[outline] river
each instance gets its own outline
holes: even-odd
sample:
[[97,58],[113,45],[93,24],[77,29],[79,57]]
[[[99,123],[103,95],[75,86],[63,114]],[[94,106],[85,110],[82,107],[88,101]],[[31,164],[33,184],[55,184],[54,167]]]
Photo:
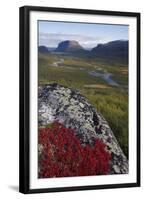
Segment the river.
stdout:
[[99,77],[106,81],[109,85],[114,86],[119,86],[119,84],[112,79],[113,74],[111,73],[107,73],[109,72],[102,73],[94,71],[90,71],[87,73],[93,76],[98,77]]
[[[119,85],[117,82],[112,79],[113,74],[108,72],[103,72],[105,73],[94,71],[90,71],[86,70],[83,68],[79,68],[80,70],[84,70],[90,75],[95,77],[99,77],[106,81],[109,85],[118,87]],[[61,59],[58,61],[53,62],[53,66],[57,67],[61,66],[64,62],[64,59]]]

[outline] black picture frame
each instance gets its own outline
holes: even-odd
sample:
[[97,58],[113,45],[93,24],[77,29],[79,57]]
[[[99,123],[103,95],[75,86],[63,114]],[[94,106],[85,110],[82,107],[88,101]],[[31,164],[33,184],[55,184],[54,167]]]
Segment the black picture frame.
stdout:
[[[140,13],[128,12],[96,10],[87,10],[79,9],[63,8],[41,7],[29,6],[25,6],[20,8],[20,18],[19,22],[20,34],[20,75],[19,73],[20,79],[20,118],[19,125],[20,123],[19,138],[19,152],[20,150],[19,157],[19,191],[24,194],[33,193],[61,192],[67,191],[88,190],[102,189],[117,188],[140,187]],[[30,139],[29,135],[30,125],[30,102],[29,104],[30,96],[30,63],[29,65],[30,59],[30,39],[29,35],[30,25],[30,11],[50,12],[57,13],[64,13],[83,14],[98,15],[115,16],[119,16],[132,17],[136,18],[137,28],[137,42],[136,46],[137,58],[137,100],[137,153],[136,151],[137,159],[136,163],[137,173],[136,182],[134,183],[110,184],[96,185],[80,186],[47,188],[31,189],[30,186]]]

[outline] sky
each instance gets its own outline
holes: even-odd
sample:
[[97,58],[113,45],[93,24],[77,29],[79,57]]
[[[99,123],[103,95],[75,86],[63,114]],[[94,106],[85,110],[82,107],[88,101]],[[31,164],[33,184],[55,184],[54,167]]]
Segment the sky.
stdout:
[[84,48],[92,48],[96,46],[100,43],[105,43],[110,41],[119,40],[128,40],[128,26],[126,25],[120,25],[100,24],[94,24],[82,23],[62,22],[43,21],[39,21],[38,24],[39,44],[39,46],[42,45],[49,47],[57,47],[59,42],[66,40],[75,40],[79,42]]

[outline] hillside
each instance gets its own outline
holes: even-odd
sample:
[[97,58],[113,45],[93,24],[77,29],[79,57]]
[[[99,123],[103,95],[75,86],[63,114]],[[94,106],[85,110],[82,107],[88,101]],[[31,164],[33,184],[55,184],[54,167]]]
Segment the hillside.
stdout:
[[47,47],[45,46],[39,46],[38,48],[38,52],[41,53],[49,53],[49,51]]
[[114,58],[116,57],[126,59],[128,58],[128,41],[122,40],[115,40],[117,41],[113,41],[103,44],[99,44],[91,50],[91,53],[96,56],[101,57],[114,57]]

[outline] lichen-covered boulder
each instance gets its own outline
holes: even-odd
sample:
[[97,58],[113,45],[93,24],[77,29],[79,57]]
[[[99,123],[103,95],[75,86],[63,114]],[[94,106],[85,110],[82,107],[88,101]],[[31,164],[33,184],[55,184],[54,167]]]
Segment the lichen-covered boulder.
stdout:
[[107,146],[108,151],[110,151],[112,156],[111,165],[111,169],[110,174],[124,174],[128,173],[128,161],[122,150],[119,145],[113,133],[108,124],[102,115],[87,101],[85,97],[80,94],[79,91],[72,89],[53,83],[48,85],[43,86],[39,86],[38,107],[38,114],[39,112],[38,118],[39,126],[43,126],[53,122],[58,121],[66,126],[67,128],[70,127],[76,131],[77,136],[80,140],[82,145],[88,144],[93,145],[94,140],[97,138],[101,139]]

